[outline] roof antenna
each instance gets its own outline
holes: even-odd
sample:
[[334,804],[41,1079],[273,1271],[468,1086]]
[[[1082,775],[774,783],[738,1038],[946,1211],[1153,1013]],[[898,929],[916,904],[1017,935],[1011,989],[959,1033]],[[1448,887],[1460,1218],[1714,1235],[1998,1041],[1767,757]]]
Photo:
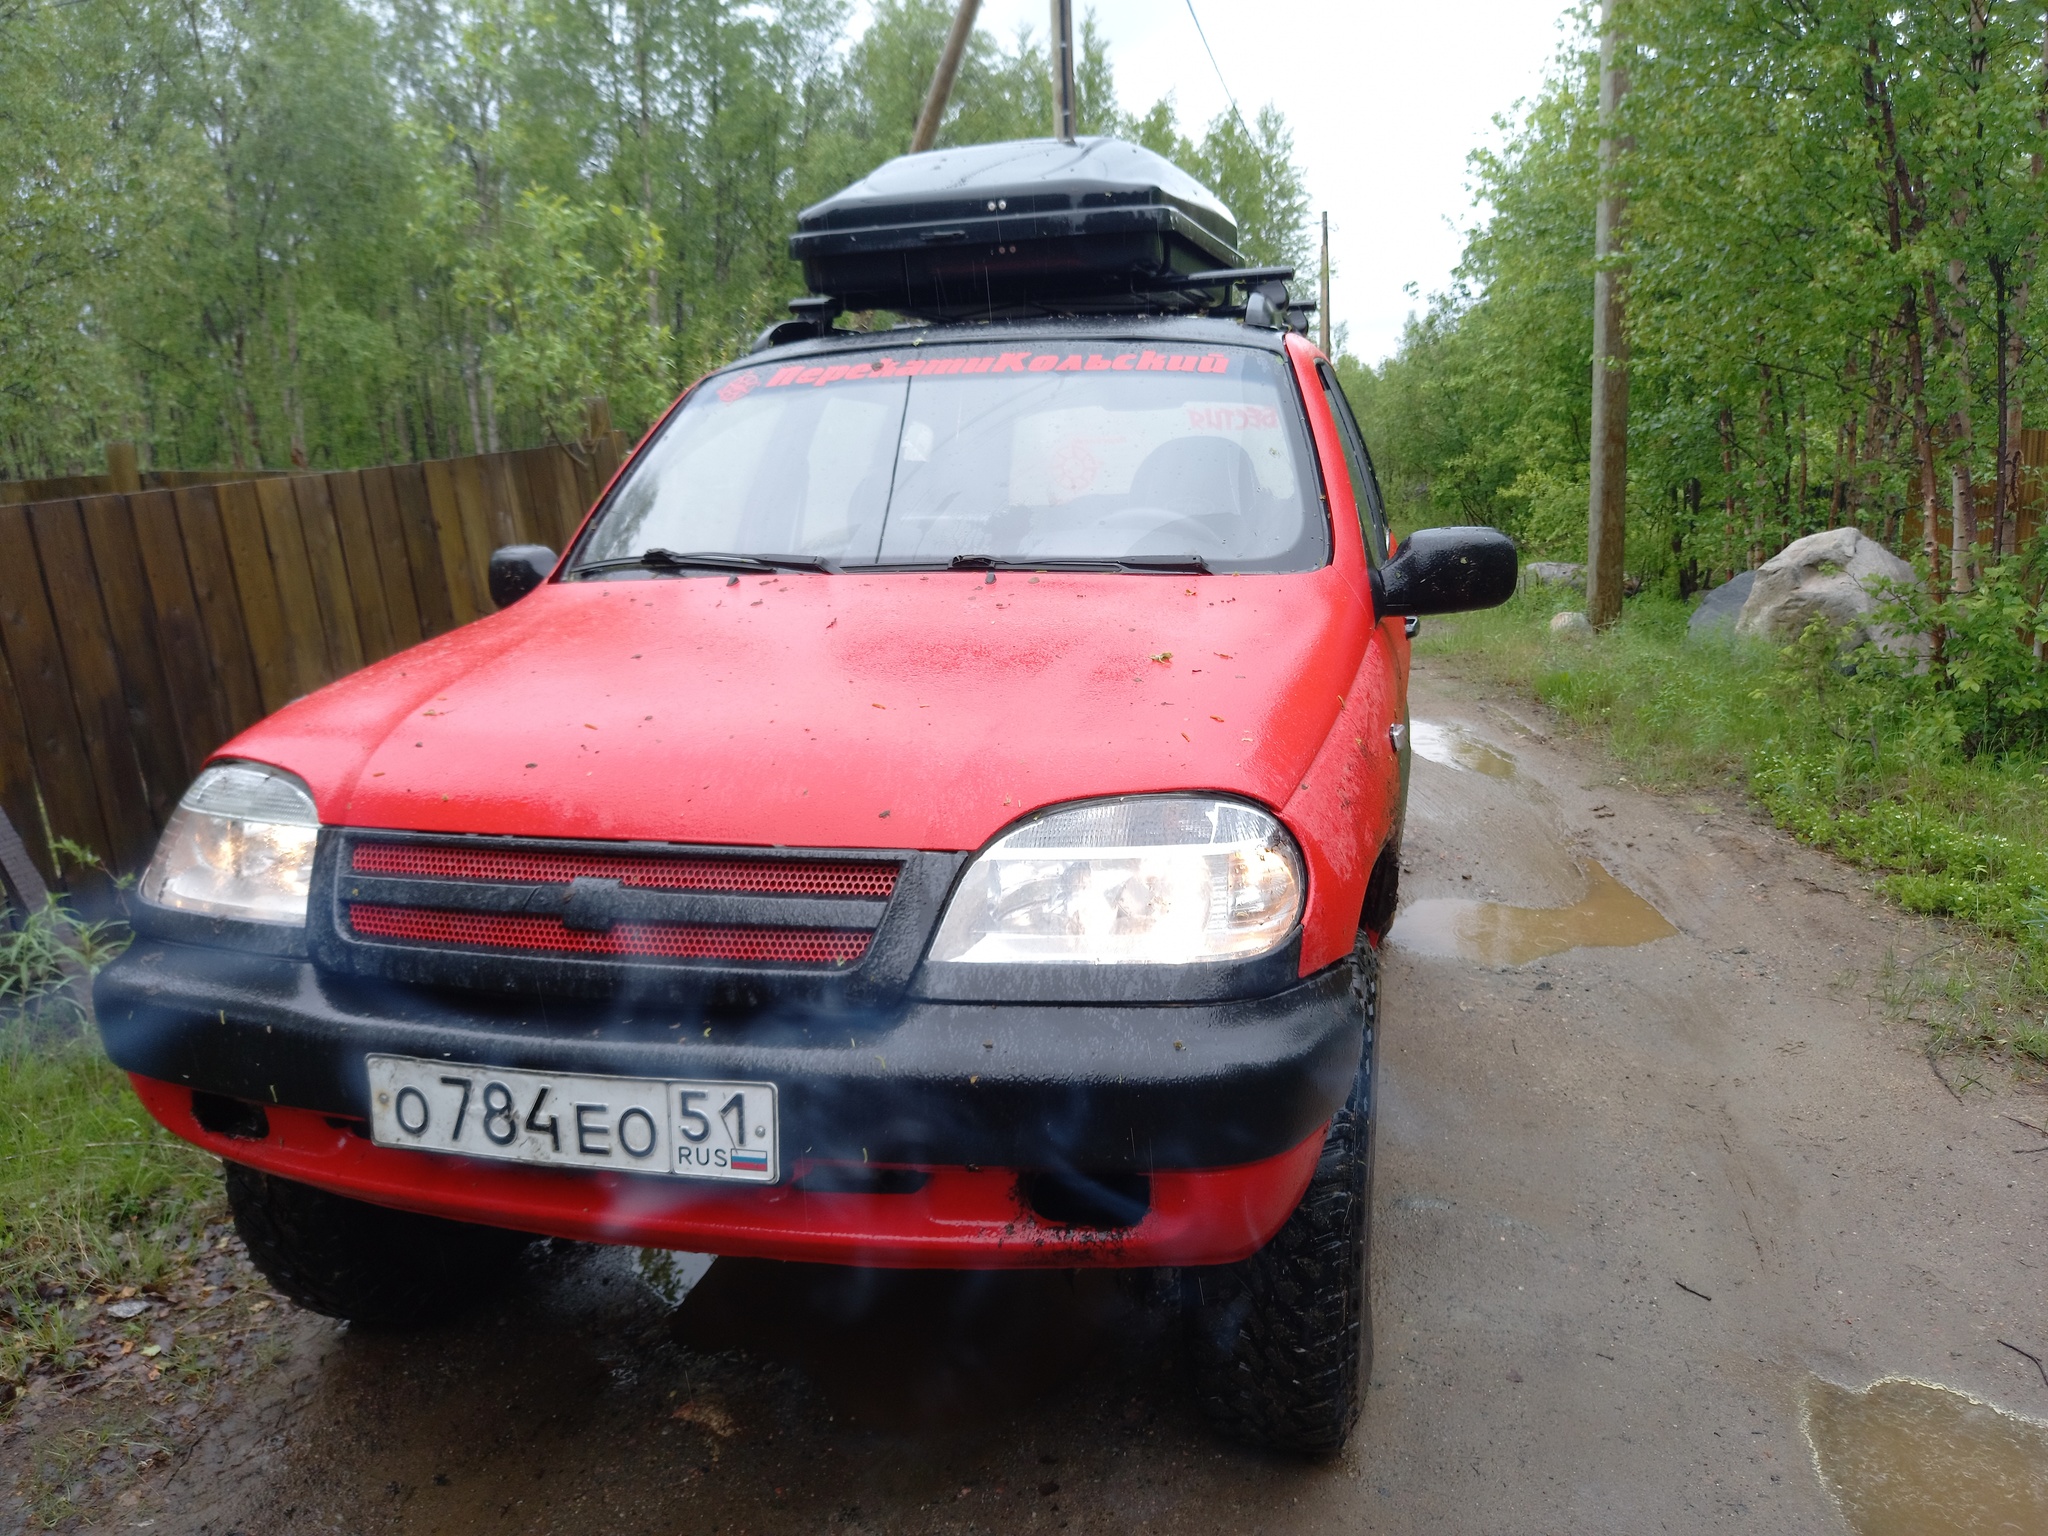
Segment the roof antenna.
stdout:
[[981,0],[960,0],[915,129],[910,149],[913,154],[929,151],[935,142],[967,43],[973,31]]
[[1074,36],[1072,0],[1051,0],[1051,60],[1053,91],[1053,137],[1061,143],[1076,143],[1076,127]]

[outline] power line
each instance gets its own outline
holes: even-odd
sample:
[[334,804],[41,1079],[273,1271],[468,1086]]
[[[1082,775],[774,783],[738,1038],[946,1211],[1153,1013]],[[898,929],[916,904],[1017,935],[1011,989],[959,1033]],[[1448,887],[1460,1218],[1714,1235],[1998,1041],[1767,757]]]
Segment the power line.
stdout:
[[1186,0],[1187,9],[1214,70],[1234,114],[1249,141],[1256,145],[1256,138],[1250,130],[1226,81],[1194,7],[1193,0]]

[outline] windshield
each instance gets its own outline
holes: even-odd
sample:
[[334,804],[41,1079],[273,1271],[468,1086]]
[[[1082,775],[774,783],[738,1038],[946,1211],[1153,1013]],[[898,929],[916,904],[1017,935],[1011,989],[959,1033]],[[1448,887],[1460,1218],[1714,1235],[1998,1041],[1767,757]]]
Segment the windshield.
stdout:
[[1177,351],[1098,343],[1081,349],[908,348],[849,361],[794,363],[715,375],[698,388],[639,457],[582,542],[571,575],[657,551],[821,558],[837,564],[945,565],[957,557],[1023,561],[1184,560],[1234,572],[1314,569],[1328,560],[1328,535],[1284,358],[1247,348]]

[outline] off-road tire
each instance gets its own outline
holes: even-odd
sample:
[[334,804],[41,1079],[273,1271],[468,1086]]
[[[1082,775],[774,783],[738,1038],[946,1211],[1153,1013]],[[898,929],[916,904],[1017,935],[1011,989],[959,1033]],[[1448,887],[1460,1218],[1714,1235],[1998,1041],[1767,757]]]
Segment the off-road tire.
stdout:
[[1340,1451],[1357,1419],[1370,1378],[1372,1347],[1369,1293],[1369,1234],[1374,1131],[1373,1099],[1378,990],[1377,954],[1362,941],[1357,959],[1366,1031],[1360,1066],[1350,1097],[1331,1121],[1315,1173],[1296,1210],[1265,1248],[1235,1265],[1184,1271],[1191,1363],[1197,1397],[1211,1422],[1229,1439],[1260,1448],[1321,1458]]
[[266,1174],[239,1164],[226,1163],[224,1180],[235,1223],[255,1265],[278,1292],[305,1309],[368,1326],[400,1328],[426,1325],[448,1320],[500,1289],[513,1274],[518,1255],[533,1239],[528,1235],[388,1209]]

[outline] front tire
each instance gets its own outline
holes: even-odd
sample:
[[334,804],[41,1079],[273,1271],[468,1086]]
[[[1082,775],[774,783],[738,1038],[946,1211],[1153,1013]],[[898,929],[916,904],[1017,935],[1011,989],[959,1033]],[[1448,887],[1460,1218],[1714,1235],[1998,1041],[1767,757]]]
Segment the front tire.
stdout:
[[305,1309],[360,1324],[389,1327],[421,1326],[449,1320],[502,1288],[512,1275],[518,1255],[533,1239],[528,1235],[388,1209],[281,1178],[239,1164],[226,1163],[224,1180],[236,1227],[256,1267],[278,1292]]
[[1369,1288],[1369,1234],[1374,1131],[1373,1097],[1378,991],[1377,954],[1362,942],[1358,961],[1366,1024],[1360,1067],[1348,1100],[1331,1120],[1317,1168],[1299,1205],[1269,1244],[1241,1263],[1186,1272],[1190,1322],[1190,1353],[1197,1396],[1212,1424],[1234,1441],[1265,1449],[1323,1458],[1339,1453],[1356,1421],[1370,1377],[1372,1346]]

